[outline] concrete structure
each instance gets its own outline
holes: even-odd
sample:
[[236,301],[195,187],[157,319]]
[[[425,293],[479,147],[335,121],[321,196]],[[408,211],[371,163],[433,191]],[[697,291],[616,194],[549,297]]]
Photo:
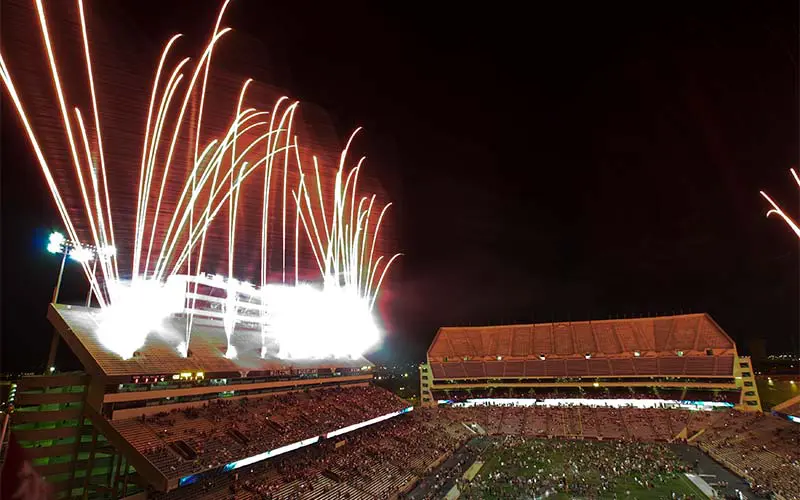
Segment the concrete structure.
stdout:
[[595,397],[604,391],[646,390],[675,399],[703,397],[729,399],[744,410],[761,410],[749,359],[738,356],[734,342],[707,313],[675,316],[631,319],[480,327],[444,327],[439,329],[428,351],[427,363],[420,367],[422,405],[434,405],[443,396],[465,391],[470,394],[500,391],[518,396],[556,392],[590,393]]
[[[179,488],[179,479],[145,456],[126,427],[117,423],[127,419],[201,406],[216,398],[241,399],[301,390],[347,386],[362,386],[372,379],[370,364],[364,359],[286,362],[278,359],[262,359],[254,354],[257,350],[240,347],[241,359],[231,360],[225,357],[225,337],[221,323],[201,322],[193,333],[190,357],[184,358],[159,335],[151,335],[147,343],[133,358],[126,360],[104,348],[97,339],[93,319],[96,309],[51,304],[48,315],[62,343],[71,349],[84,366],[83,372],[27,376],[16,382],[14,406],[10,426],[13,434],[34,461],[35,468],[51,483],[58,498],[120,498],[147,491],[166,492]],[[249,339],[239,333],[245,346]]]

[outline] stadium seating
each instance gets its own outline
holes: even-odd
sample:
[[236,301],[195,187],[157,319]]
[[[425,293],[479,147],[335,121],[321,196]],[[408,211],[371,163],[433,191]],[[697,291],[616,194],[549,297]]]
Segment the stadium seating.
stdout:
[[785,419],[759,413],[725,412],[708,412],[667,409],[614,408],[581,406],[569,407],[549,407],[474,406],[467,408],[439,409],[439,417],[455,422],[476,422],[491,435],[515,435],[532,437],[610,439],[645,441],[665,441],[682,440],[685,435],[689,442],[696,444],[738,474],[748,479],[757,491],[778,493],[785,498],[800,498],[800,484],[795,479],[800,476],[800,426]]
[[712,421],[703,434],[698,436],[697,443],[714,457],[742,476],[747,478],[754,484],[754,489],[775,492],[786,498],[800,498],[800,482],[796,481],[800,474],[800,426],[787,420],[759,413],[746,415],[731,411]]
[[621,376],[651,376],[656,375],[669,376],[709,377],[733,376],[733,356],[704,356],[686,357],[667,356],[661,357],[599,358],[586,359],[582,357],[564,359],[488,361],[464,361],[432,362],[431,367],[434,377],[441,379],[465,379],[529,377],[534,378]]
[[258,398],[231,400],[214,400],[201,407],[188,408],[141,418],[121,420],[112,422],[121,435],[169,478],[182,477],[251,456],[308,438],[320,435],[402,409],[409,405],[389,392],[371,385],[363,386],[298,392]]
[[239,500],[252,499],[276,500],[303,499],[355,499],[372,500],[394,497],[429,471],[431,467],[462,445],[471,433],[461,425],[436,419],[433,412],[424,410],[362,429],[315,447],[305,448],[270,461],[262,462],[233,473],[210,478],[165,494],[153,495],[156,500],[228,499],[235,498]]
[[[440,329],[428,352],[429,359],[439,361],[459,361],[465,358],[486,360],[500,356],[504,357],[536,359],[542,354],[564,357],[581,356],[587,353],[595,355],[615,355],[623,353],[644,352],[670,353],[674,357],[677,353],[702,352],[706,349],[734,349],[733,341],[704,313],[678,316],[599,321],[482,327],[448,327]],[[677,374],[683,372],[681,368],[675,368]]]
[[[562,437],[581,437],[599,439],[633,439],[649,441],[673,441],[685,427],[691,412],[680,410],[596,407],[579,406],[569,407],[536,407],[480,406],[467,408],[452,408],[440,410],[440,415],[454,421],[477,422],[491,435],[516,435]],[[709,415],[719,416],[715,412]]]

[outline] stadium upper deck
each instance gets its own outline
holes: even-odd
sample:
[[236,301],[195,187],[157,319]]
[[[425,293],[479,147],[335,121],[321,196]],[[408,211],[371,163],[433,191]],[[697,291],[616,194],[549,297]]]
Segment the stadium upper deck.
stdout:
[[282,360],[276,357],[260,358],[261,340],[261,331],[246,328],[242,325],[237,325],[233,338],[238,354],[236,359],[225,358],[226,338],[221,322],[202,319],[194,319],[188,357],[181,356],[175,347],[183,340],[185,328],[185,317],[177,315],[164,321],[160,330],[149,335],[146,344],[129,359],[125,360],[102,345],[97,336],[99,309],[53,304],[48,311],[48,318],[64,341],[76,355],[89,374],[124,379],[138,375],[159,375],[202,372],[207,377],[214,374],[245,376],[290,369],[329,368],[357,368],[372,365],[365,359]]
[[700,377],[733,377],[736,348],[730,337],[705,313],[665,317],[525,325],[478,327],[444,327],[439,330],[428,352],[428,360],[434,379],[493,378],[523,378],[633,377],[646,376]]
[[18,381],[12,432],[35,461],[34,465],[52,484],[59,498],[68,498],[70,490],[119,497],[141,490],[169,491],[209,474],[215,476],[412,411],[412,407],[390,393],[369,384],[372,374],[365,359],[283,360],[271,355],[261,359],[261,330],[240,322],[231,340],[238,350],[236,359],[225,358],[227,340],[221,322],[200,315],[194,320],[188,358],[175,350],[185,333],[184,315],[169,316],[132,358],[125,360],[102,345],[97,336],[98,309],[52,304],[47,314],[58,335],[84,365],[84,372],[25,377]]

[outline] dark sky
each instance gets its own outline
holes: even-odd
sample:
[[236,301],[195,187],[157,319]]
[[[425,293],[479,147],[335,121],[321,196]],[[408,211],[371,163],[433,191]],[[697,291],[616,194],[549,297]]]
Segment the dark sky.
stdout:
[[[798,163],[798,7],[796,2],[604,2],[590,7],[579,2],[514,10],[511,5],[454,3],[450,9],[409,2],[353,5],[234,0],[226,24],[261,43],[266,52],[257,65],[271,67],[270,81],[327,110],[343,137],[358,125],[366,128],[359,147],[395,202],[398,248],[406,254],[389,279],[391,302],[384,319],[390,330],[382,354],[421,359],[438,326],[603,318],[708,311],[747,352],[749,339],[766,339],[768,351],[798,349],[798,240],[780,221],[764,219],[766,204],[757,193],[763,188],[798,214],[798,195],[787,170]],[[44,239],[56,221],[55,210],[4,93],[2,123],[2,300],[3,370],[16,370],[43,364],[51,334],[43,315],[58,269],[58,259],[44,253]],[[159,44],[175,30],[207,34],[219,8],[217,2],[128,2],[116,16]],[[78,301],[84,292],[80,273],[72,269],[65,278],[65,297]]]

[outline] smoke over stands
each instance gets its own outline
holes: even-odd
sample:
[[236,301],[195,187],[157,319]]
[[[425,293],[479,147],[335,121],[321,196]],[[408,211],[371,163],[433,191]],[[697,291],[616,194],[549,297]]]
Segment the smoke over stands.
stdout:
[[[105,159],[121,277],[130,276],[138,187],[149,102],[156,69],[162,48],[178,28],[174,26],[141,26],[124,17],[122,9],[102,2],[85,6]],[[194,154],[194,134],[201,119],[199,152],[214,138],[220,139],[231,125],[242,86],[248,78],[254,78],[241,109],[270,110],[282,95],[293,101],[292,93],[270,85],[269,48],[236,30],[222,38],[213,54],[202,118],[200,114],[200,86],[192,93],[177,139],[153,239],[154,255],[160,247],[187,177],[191,171]],[[31,1],[11,0],[3,11],[4,44],[7,61],[62,196],[83,242],[91,240],[83,202],[57,103],[57,96],[49,77],[48,62],[37,27],[37,15]],[[293,153],[285,163],[283,155],[275,161],[269,204],[268,282],[277,283],[283,281],[284,202],[286,218],[285,239],[286,282],[294,281],[296,204],[292,192],[298,188],[300,174]],[[92,107],[83,51],[82,36],[76,4],[69,2],[49,2],[45,7],[67,105],[74,104],[89,121]],[[314,156],[318,159],[321,186],[329,205],[342,148],[351,130],[335,130],[327,113],[311,103],[301,102],[294,124],[307,183],[315,197]],[[238,206],[233,274],[237,279],[256,282],[260,274],[264,171],[261,167],[243,183]],[[228,209],[227,202],[210,226],[205,246],[203,272],[228,274]],[[196,62],[208,40],[210,23],[196,22],[195,28],[177,41],[164,66],[169,68],[188,55]],[[316,281],[321,277],[302,227],[299,236],[298,274],[301,280]],[[389,200],[366,160],[359,178],[359,194],[376,193],[375,207],[383,207]],[[391,208],[384,218],[375,254],[386,254],[396,249]],[[159,145],[153,189],[157,191],[169,151],[170,133]],[[369,140],[368,134],[361,134],[355,139],[345,169],[354,167],[360,157],[359,142]],[[264,158],[264,148],[255,148],[244,158],[250,165]],[[236,141],[240,151],[260,133],[250,130]],[[177,91],[168,116],[174,121],[183,96]],[[152,195],[148,207],[152,214],[155,210],[158,195]],[[282,187],[283,175],[289,180],[285,196]],[[210,9],[206,13],[212,23],[217,11]],[[375,209],[370,218],[372,225],[381,212]],[[149,222],[145,234],[154,229]],[[33,160],[27,167],[37,168]],[[95,151],[94,164],[100,161]]]

